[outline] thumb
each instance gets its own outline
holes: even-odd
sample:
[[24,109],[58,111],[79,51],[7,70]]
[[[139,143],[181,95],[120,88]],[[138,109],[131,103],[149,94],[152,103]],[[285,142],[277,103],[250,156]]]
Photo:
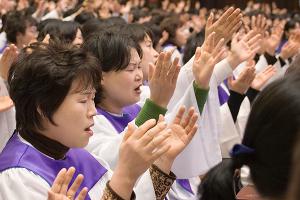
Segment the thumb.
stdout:
[[149,64],[148,78],[149,81],[153,79],[152,78],[154,74],[155,68],[154,64],[150,63]]
[[128,124],[128,127],[125,134],[124,135],[123,142],[127,140],[128,140],[129,137],[134,133],[135,129],[135,128],[133,124]]

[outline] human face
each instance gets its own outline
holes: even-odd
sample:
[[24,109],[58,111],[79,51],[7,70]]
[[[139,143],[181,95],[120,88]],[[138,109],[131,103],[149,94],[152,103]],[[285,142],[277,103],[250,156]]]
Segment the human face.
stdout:
[[17,42],[20,43],[16,45],[20,48],[23,48],[24,44],[26,46],[35,41],[37,37],[37,27],[35,26],[27,26],[24,34],[21,34],[21,33],[16,37],[18,37]]
[[182,26],[177,29],[176,30],[176,34],[175,39],[177,43],[178,46],[181,47],[185,45],[189,36],[190,36],[189,27],[184,25],[185,26]]
[[82,34],[80,29],[78,29],[76,35],[76,36],[73,42],[72,43],[73,45],[80,46],[83,42]]
[[89,89],[82,91],[78,91],[81,82],[77,81],[74,81],[69,92],[60,106],[53,116],[53,120],[56,125],[51,124],[48,119],[43,119],[43,125],[45,128],[45,130],[40,132],[47,137],[57,141],[66,146],[72,148],[81,148],[85,147],[88,143],[89,139],[93,134],[91,128],[94,123],[93,118],[96,114],[96,110],[94,102],[95,93],[95,89]]
[[143,78],[144,80],[148,80],[149,66],[150,63],[155,63],[157,59],[159,54],[158,53],[153,47],[153,44],[151,38],[147,35],[146,35],[143,41],[139,43],[141,47],[143,52],[143,56],[141,61],[141,65],[143,73]]
[[102,85],[104,96],[100,104],[101,107],[110,112],[118,114],[122,114],[122,108],[129,105],[136,103],[140,100],[140,95],[141,93],[140,86],[142,86],[143,76],[142,70],[140,64],[141,60],[136,50],[131,48],[131,57],[129,65],[123,70],[106,72],[103,73],[103,78],[101,83]]

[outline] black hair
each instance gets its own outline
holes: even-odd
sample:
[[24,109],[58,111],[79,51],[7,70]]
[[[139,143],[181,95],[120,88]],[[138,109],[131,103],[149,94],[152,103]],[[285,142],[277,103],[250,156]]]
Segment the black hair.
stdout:
[[153,34],[151,30],[142,24],[132,23],[127,25],[122,28],[123,33],[130,35],[134,40],[140,43],[141,42],[145,40],[146,35],[148,35],[153,42]]
[[[128,35],[115,33],[116,32],[105,31],[101,31],[92,35],[85,40],[83,47],[86,51],[90,51],[93,55],[97,57],[99,61],[99,66],[101,66],[103,72],[117,71],[125,69],[129,64],[131,57],[131,49],[134,48],[142,59],[142,50],[139,44],[135,41]],[[103,97],[102,93],[99,88],[97,92],[94,100],[96,105],[100,102]]]
[[121,34],[109,31],[101,31],[95,34],[94,34],[86,40],[83,46],[86,50],[92,52],[94,56],[98,58],[103,71],[106,72],[113,71],[117,71],[125,69],[128,65],[130,61],[131,57],[131,48],[136,49],[140,57],[142,57],[142,50],[138,43],[139,42],[134,41],[130,36],[125,34]]
[[14,43],[18,42],[16,40],[18,32],[19,33],[25,34],[26,28],[32,26],[36,26],[37,24],[37,22],[32,16],[28,15],[21,11],[14,11],[7,13],[5,19],[5,25],[4,30],[6,33],[8,42],[16,44]]
[[51,123],[56,125],[52,118],[54,114],[62,103],[70,90],[72,84],[75,80],[79,80],[78,92],[87,89],[93,88],[98,89],[101,78],[101,72],[96,58],[82,49],[69,45],[61,45],[54,44],[50,45],[35,43],[27,47],[10,69],[8,81],[9,87],[9,93],[14,103],[16,111],[16,130],[20,132],[37,132],[44,129],[41,121],[45,116]]
[[202,45],[204,42],[205,38],[205,34],[203,30],[198,33],[194,34],[193,34],[189,37],[185,46],[184,51],[183,58],[183,62],[184,64],[188,62],[193,56],[195,54],[196,48],[202,46]]
[[169,35],[168,40],[164,43],[167,44],[169,43],[174,45],[177,46],[176,37],[176,30],[182,26],[182,22],[180,22],[179,17],[175,15],[172,16],[168,17],[167,17],[162,21],[160,25],[161,31],[166,31]]
[[62,21],[58,19],[47,19],[41,22],[40,22],[37,28],[39,32],[38,34],[37,41],[41,42],[45,38],[48,33],[50,37],[52,39],[58,38],[57,37],[60,33],[60,24],[62,24]]
[[82,30],[80,28],[80,24],[76,22],[72,21],[64,21],[60,24],[59,25],[59,34],[57,36],[60,42],[69,43],[71,43],[75,40],[76,36],[78,30]]
[[82,12],[75,17],[74,21],[82,25],[88,21],[92,19],[95,19],[96,18],[92,12],[82,11],[84,12]]
[[[218,190],[223,191],[229,188],[224,187],[223,189],[214,187],[219,181],[224,182],[233,183],[233,174],[235,170],[240,168],[246,164],[250,169],[250,174],[256,188],[260,195],[264,197],[280,199],[284,196],[287,191],[287,186],[289,182],[292,164],[293,148],[300,129],[300,78],[299,73],[291,73],[282,79],[274,81],[263,90],[254,102],[248,120],[242,142],[242,144],[254,150],[254,153],[245,154],[241,153],[234,156],[228,165],[220,168],[223,173],[231,172],[231,176],[226,177],[231,180],[214,179],[215,176],[207,177],[206,182],[210,181],[210,191]],[[204,191],[200,189],[206,183],[202,182],[199,191]],[[230,191],[233,193],[233,186]],[[209,171],[216,170],[214,168]]]

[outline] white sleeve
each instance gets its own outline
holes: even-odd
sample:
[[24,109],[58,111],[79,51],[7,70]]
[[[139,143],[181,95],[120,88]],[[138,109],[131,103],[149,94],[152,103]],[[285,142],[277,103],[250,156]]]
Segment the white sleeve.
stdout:
[[47,199],[47,193],[50,188],[48,184],[44,179],[30,171],[26,169],[22,168],[14,168],[3,171],[0,175],[0,200],[20,200],[20,199],[24,200],[43,199]]
[[[232,69],[228,61],[226,60],[228,59],[223,59],[223,60],[216,64],[214,68],[214,70],[212,76],[214,76],[216,81],[217,81],[217,85],[219,85],[227,78],[231,75],[232,75],[233,70]],[[211,79],[212,81],[212,78]]]
[[84,148],[92,154],[99,157],[104,159],[107,162],[111,169],[115,168],[118,161],[119,153],[119,148],[122,141],[124,132],[123,132],[119,134],[112,125],[104,116],[100,115],[96,115],[94,118],[95,125],[92,128],[93,132],[93,136],[90,139],[88,145]]
[[220,142],[221,150],[222,154],[222,158],[230,158],[229,153],[229,152],[232,148],[234,144],[242,142],[241,141],[241,137],[238,131],[237,130],[234,122],[229,108],[227,102],[220,107],[221,117],[221,131],[219,140]]

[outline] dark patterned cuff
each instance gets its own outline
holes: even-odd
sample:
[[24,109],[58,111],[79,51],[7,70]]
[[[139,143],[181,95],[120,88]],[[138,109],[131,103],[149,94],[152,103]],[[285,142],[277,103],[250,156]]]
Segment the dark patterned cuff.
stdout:
[[176,179],[176,175],[174,173],[170,172],[170,174],[167,174],[160,170],[156,165],[152,165],[149,170],[153,184],[154,190],[155,190],[156,200],[164,200],[171,187],[173,183]]
[[[110,186],[109,183],[111,181],[108,181],[102,197],[101,200],[125,200],[117,194]],[[135,194],[133,191],[130,198],[130,200],[135,200],[136,198]]]

